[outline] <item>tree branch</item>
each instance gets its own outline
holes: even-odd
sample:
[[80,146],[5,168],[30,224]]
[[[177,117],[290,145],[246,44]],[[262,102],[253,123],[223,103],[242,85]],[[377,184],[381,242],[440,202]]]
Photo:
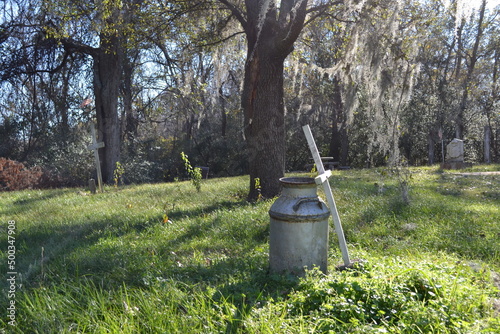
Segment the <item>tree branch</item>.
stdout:
[[351,23],[355,22],[353,21],[342,19],[330,14],[327,14],[328,9],[332,7],[333,6],[340,5],[344,3],[344,1],[336,1],[336,2],[320,5],[311,8],[307,10],[306,14],[308,15],[314,13],[314,15],[311,15],[304,24],[305,27],[314,21],[319,17],[324,16],[329,16],[334,18],[335,20],[346,23]]
[[232,15],[234,15],[236,18],[240,23],[245,31],[246,33],[247,31],[247,27],[248,25],[243,13],[233,4],[231,3],[227,0],[216,0],[218,1],[224,5],[227,9],[231,11]]
[[200,47],[206,47],[220,44],[221,43],[225,42],[230,39],[236,36],[241,34],[245,34],[245,31],[241,31],[234,33],[227,37],[216,41],[200,45],[197,46]]
[[288,24],[288,29],[285,30],[286,34],[280,43],[283,47],[287,48],[291,47],[299,35],[302,30],[304,26],[305,18],[306,16],[307,0],[300,0],[294,4],[294,5],[290,10],[290,20]]
[[323,4],[309,8],[306,12],[306,14],[309,14],[315,12],[323,12],[323,13],[328,9],[333,6],[344,4],[344,1],[340,0],[339,1],[335,1],[337,2]]
[[92,47],[82,43],[76,41],[70,38],[62,38],[58,40],[63,44],[65,50],[70,53],[73,52],[78,52],[89,55],[93,57],[95,57],[97,54],[98,49]]

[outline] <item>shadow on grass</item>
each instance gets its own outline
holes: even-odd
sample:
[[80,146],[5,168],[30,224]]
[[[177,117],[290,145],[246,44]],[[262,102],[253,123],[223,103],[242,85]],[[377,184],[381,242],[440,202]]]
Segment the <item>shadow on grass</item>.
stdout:
[[173,210],[169,213],[169,217],[176,219],[187,217],[196,217],[202,215],[208,215],[216,211],[223,210],[230,210],[244,206],[251,205],[245,201],[222,201],[222,202],[204,207],[190,210]]
[[263,308],[269,303],[275,302],[288,297],[289,293],[299,284],[299,278],[292,275],[269,274],[269,265],[267,253],[254,253],[247,256],[239,256],[218,261],[209,266],[191,266],[174,269],[168,273],[169,277],[163,281],[167,284],[172,280],[177,281],[192,287],[210,286],[216,290],[208,298],[219,308],[223,308],[232,314],[225,318],[225,333],[240,333],[244,332],[243,324],[245,319],[251,315],[252,310]]
[[[151,236],[151,250],[147,238],[160,229],[168,228],[160,215],[153,217],[147,216],[129,217],[119,214],[108,216],[102,219],[77,220],[66,223],[32,225],[23,230],[17,240],[19,247],[19,272],[23,272],[23,285],[29,295],[32,288],[54,286],[76,282],[83,278],[91,281],[101,288],[113,290],[123,287],[145,289],[153,282],[163,279],[176,281],[191,286],[212,286],[215,290],[211,298],[214,303],[230,303],[236,311],[227,322],[226,333],[235,333],[239,331],[243,321],[253,308],[265,305],[271,298],[277,299],[287,294],[297,282],[296,278],[268,274],[268,258],[263,246],[268,236],[268,216],[260,218],[258,213],[252,217],[246,217],[245,206],[251,211],[253,205],[245,202],[222,201],[214,204],[189,210],[176,210],[169,212],[169,217],[177,225],[178,231],[162,244]],[[189,260],[191,240],[207,239],[210,244],[201,244],[194,250],[202,254],[202,258],[213,256],[207,263]],[[179,266],[172,252],[184,248],[185,265]],[[233,224],[233,217],[239,221],[239,225]],[[237,241],[226,245],[229,238]],[[238,238],[245,238],[240,244]],[[45,250],[42,258],[41,247]],[[228,211],[236,211],[234,216]]]
[[[267,221],[243,222],[244,228],[238,227],[231,227],[231,222],[218,216],[203,218],[199,215],[205,215],[209,212],[221,210],[220,205],[206,207],[202,210],[177,212],[177,215],[193,213],[193,220],[182,225],[182,221],[164,224],[159,220],[154,222],[134,224],[128,228],[124,241],[126,246],[115,241],[106,243],[106,239],[88,251],[92,245],[81,245],[80,249],[75,248],[70,251],[76,254],[80,251],[88,253],[83,256],[78,256],[78,262],[70,265],[73,269],[81,274],[98,277],[106,277],[109,284],[119,285],[123,282],[130,286],[143,287],[147,286],[158,277],[173,277],[177,280],[197,284],[211,282],[215,284],[238,275],[236,268],[241,268],[235,261],[240,261],[255,253],[255,249],[263,249],[262,244],[266,242],[269,233]],[[240,205],[227,203],[225,209],[238,207]],[[165,229],[173,228],[171,237],[165,234]],[[167,238],[163,241],[156,236],[151,235],[156,233]],[[115,231],[111,237],[116,237],[119,233]]]
[[[43,281],[52,262],[64,262],[64,257],[81,248],[89,247],[98,241],[101,236],[94,231],[102,231],[114,225],[118,231],[119,229],[111,219],[96,221],[91,221],[84,223],[76,223],[52,225],[50,227],[45,224],[37,225],[33,225],[19,232],[16,238],[16,269],[22,275],[23,285],[27,287],[39,285]],[[58,268],[56,276],[64,275],[63,271]]]
[[[406,251],[412,247],[418,247],[429,251],[450,253],[472,260],[480,260],[494,264],[500,254],[500,227],[497,223],[500,219],[499,211],[493,200],[489,199],[481,192],[476,195],[457,194],[448,192],[446,194],[432,186],[421,187],[426,192],[416,193],[408,206],[397,197],[391,198],[385,198],[377,203],[363,208],[353,222],[353,229],[346,229],[346,236],[348,240],[354,240],[358,243],[371,246],[385,252],[390,249],[396,252]],[[445,184],[447,188],[451,185]]]
[[[37,206],[42,205],[44,201],[56,198],[65,195],[74,191],[74,189],[54,189],[50,190],[46,190],[40,191],[36,190],[24,191],[19,199],[15,200],[11,205],[3,207],[0,211],[0,215],[6,216],[7,218],[12,217],[17,214],[23,213],[33,209]],[[1,195],[8,197],[9,193],[5,193]]]
[[226,326],[225,333],[245,333],[244,324],[245,319],[251,315],[252,310],[263,308],[266,304],[278,301],[288,297],[289,293],[299,284],[299,278],[294,276],[286,275],[271,275],[266,271],[257,271],[251,273],[250,277],[238,283],[224,286],[217,291],[212,297],[213,300],[220,303],[231,303],[234,307],[234,313],[226,321]]
[[[31,225],[18,233],[16,238],[17,256],[17,270],[23,275],[23,283],[26,287],[38,285],[45,281],[46,276],[52,271],[53,276],[64,279],[72,279],[81,274],[89,274],[96,277],[109,274],[118,278],[122,278],[129,284],[142,286],[141,278],[144,274],[139,271],[148,269],[144,262],[151,260],[146,246],[140,246],[138,250],[132,249],[132,243],[137,239],[139,244],[145,241],[148,237],[148,233],[154,233],[155,229],[164,227],[163,216],[152,217],[142,216],[126,219],[120,213],[101,219],[90,219],[86,222],[79,221],[64,223]],[[197,223],[189,222],[183,228],[183,233],[162,245],[154,245],[159,249],[163,248],[163,254],[168,254],[191,240],[198,238],[216,228],[218,224],[223,224],[217,218],[205,220],[199,218],[220,210],[226,211],[249,205],[245,202],[222,201],[218,203],[204,207],[191,210],[180,210],[169,212],[169,218],[180,222],[184,218],[195,219]],[[44,196],[26,200],[25,204],[36,205],[45,199],[57,196],[65,192],[57,192]],[[161,269],[175,264],[166,256],[155,260],[164,262]],[[115,244],[116,237],[124,241],[119,245]],[[0,246],[6,250],[6,241],[1,241]],[[3,271],[6,265],[6,261],[0,267]],[[6,286],[6,282],[2,282],[1,287]]]

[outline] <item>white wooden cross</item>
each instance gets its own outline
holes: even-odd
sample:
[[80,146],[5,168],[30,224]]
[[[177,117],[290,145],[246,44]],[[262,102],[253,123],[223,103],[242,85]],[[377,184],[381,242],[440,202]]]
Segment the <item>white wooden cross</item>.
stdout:
[[99,190],[102,194],[103,191],[102,182],[102,176],[100,162],[99,158],[98,149],[103,147],[105,146],[103,142],[97,142],[96,133],[95,128],[93,122],[90,127],[91,130],[92,142],[88,147],[89,150],[93,150],[94,152],[95,161],[97,173]]
[[325,171],[322,161],[309,126],[308,124],[302,127],[307,140],[309,148],[313,156],[319,175],[315,179],[316,185],[323,185],[324,190],[332,216],[342,255],[345,267],[351,265],[342,226],[335,202],[328,179],[331,175],[331,170]]

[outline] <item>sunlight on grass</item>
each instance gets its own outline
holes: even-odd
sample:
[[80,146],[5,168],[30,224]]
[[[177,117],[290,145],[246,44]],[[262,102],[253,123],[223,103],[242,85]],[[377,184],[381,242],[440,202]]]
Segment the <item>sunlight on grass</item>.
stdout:
[[[245,202],[247,177],[204,180],[201,192],[197,192],[189,182],[111,187],[106,187],[104,194],[90,195],[83,189],[31,190],[0,194],[0,215],[3,222],[16,220],[17,269],[21,286],[16,295],[18,323],[14,333],[214,333],[295,333],[324,332],[377,333],[381,332],[406,333],[426,332],[453,333],[499,332],[500,324],[493,312],[492,302],[500,293],[492,283],[500,269],[500,182],[498,178],[481,176],[459,176],[428,167],[412,169],[409,205],[401,201],[396,181],[378,170],[334,171],[331,182],[352,258],[365,260],[353,271],[339,272],[334,268],[342,260],[333,227],[330,232],[329,275],[313,271],[304,279],[268,274],[269,208],[274,201]],[[0,269],[7,273],[7,242],[2,238]],[[0,300],[3,310],[7,299],[5,294]],[[492,171],[499,166],[484,167]],[[2,327],[8,326],[1,318]]]

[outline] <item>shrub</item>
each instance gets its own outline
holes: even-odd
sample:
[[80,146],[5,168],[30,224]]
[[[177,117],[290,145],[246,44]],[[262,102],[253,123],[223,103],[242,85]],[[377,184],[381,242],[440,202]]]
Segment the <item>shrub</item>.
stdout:
[[37,187],[40,181],[40,179],[43,173],[40,167],[37,166],[30,168],[25,167],[23,163],[11,160],[4,158],[0,158],[0,190],[8,190],[10,191],[26,189]]
[[193,185],[199,193],[201,190],[201,184],[202,176],[201,169],[198,167],[192,167],[187,155],[183,152],[181,152],[181,157],[184,163],[186,171],[190,177]]
[[141,155],[125,160],[122,165],[124,170],[127,172],[122,175],[123,183],[134,183],[138,184],[143,183],[153,183],[158,182],[163,180],[163,166],[158,162],[151,161],[143,159]]

